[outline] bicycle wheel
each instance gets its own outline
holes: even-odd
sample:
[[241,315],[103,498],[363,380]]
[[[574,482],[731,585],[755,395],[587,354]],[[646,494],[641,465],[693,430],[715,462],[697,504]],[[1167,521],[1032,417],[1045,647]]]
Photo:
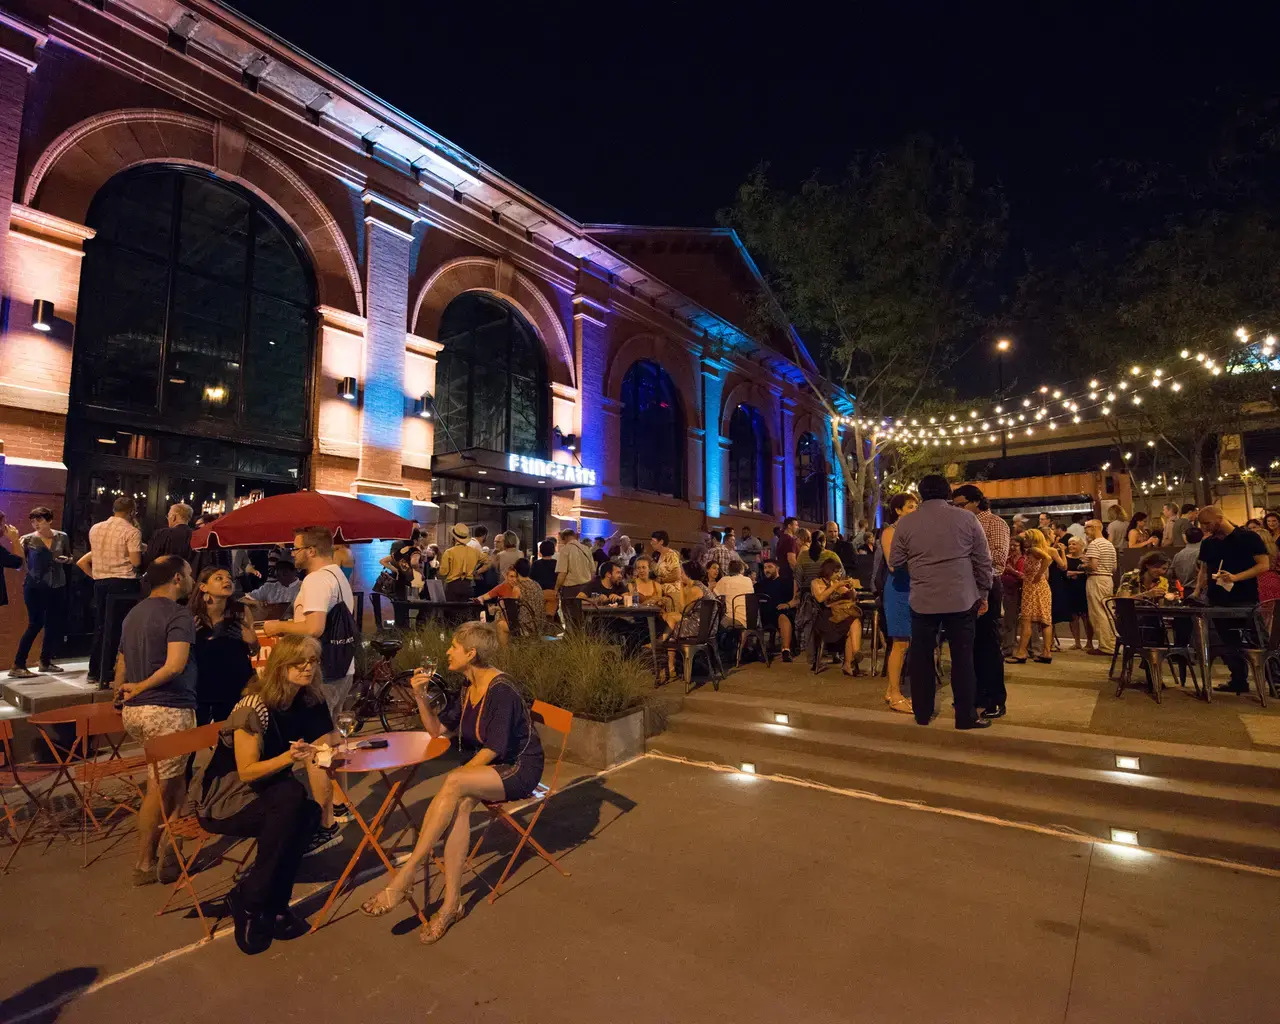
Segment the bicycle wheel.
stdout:
[[376,701],[378,714],[384,731],[416,731],[422,728],[421,718],[418,713],[417,706],[409,680],[412,673],[403,673],[384,683],[378,692]]

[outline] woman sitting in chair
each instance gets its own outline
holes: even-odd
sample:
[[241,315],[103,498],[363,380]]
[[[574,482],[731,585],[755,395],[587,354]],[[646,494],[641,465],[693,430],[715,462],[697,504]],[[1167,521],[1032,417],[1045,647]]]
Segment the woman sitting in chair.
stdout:
[[660,606],[663,600],[662,588],[652,576],[652,563],[648,558],[641,556],[636,559],[634,568],[633,591],[638,604]]
[[460,750],[472,755],[465,764],[446,774],[442,787],[430,803],[411,856],[381,892],[360,907],[368,916],[382,916],[404,901],[418,869],[437,842],[448,832],[444,847],[445,883],[442,907],[420,933],[422,943],[436,943],[462,914],[461,895],[462,874],[470,844],[470,819],[478,801],[499,802],[519,800],[531,795],[541,779],[545,758],[533,720],[515,681],[493,665],[499,649],[498,633],[492,625],[469,621],[456,630],[447,652],[448,668],[467,679],[460,697],[438,713],[428,704],[426,687],[431,678],[421,670],[410,680],[424,727],[434,737],[456,732]]
[[[545,619],[542,589],[529,576],[530,564],[527,558],[521,557],[504,573],[504,582],[486,593],[475,598],[476,602],[486,604],[493,601],[515,599],[519,601],[519,619],[518,626],[520,634],[527,637],[533,635],[542,628]],[[501,617],[496,620],[500,643],[505,647],[510,639],[510,627],[506,619],[507,607],[504,603],[500,607]]]
[[[680,565],[678,600],[675,610],[667,611],[663,617],[669,631],[668,638],[690,639],[697,635],[698,625],[697,617],[687,613],[697,601],[711,596],[704,583],[705,577],[703,569],[690,560]],[[668,665],[666,674],[661,681],[665,681],[675,676],[675,647],[669,647],[667,651]]]
[[860,613],[857,603],[857,581],[848,577],[835,578],[841,563],[837,560],[821,560],[817,578],[810,583],[810,592],[819,609],[812,628],[816,649],[815,662],[819,660],[825,644],[844,641],[844,652],[842,670],[846,676],[860,675],[860,658],[861,626]]
[[1152,601],[1161,601],[1168,590],[1169,584],[1167,576],[1170,564],[1170,557],[1159,550],[1143,555],[1138,567],[1123,574],[1116,592],[1116,596]]
[[[251,955],[265,951],[274,939],[294,938],[310,930],[307,922],[292,913],[288,903],[302,857],[341,840],[336,824],[329,832],[319,828],[323,811],[292,772],[300,762],[321,777],[311,787],[328,788],[327,777],[313,765],[314,745],[306,741],[332,729],[319,675],[320,645],[315,639],[297,635],[280,636],[261,675],[251,682],[224,725],[218,746],[203,774],[196,798],[198,820],[207,831],[218,834],[257,838],[258,848],[249,872],[227,898],[235,921],[235,940],[241,951]],[[326,843],[316,842],[323,831]]]

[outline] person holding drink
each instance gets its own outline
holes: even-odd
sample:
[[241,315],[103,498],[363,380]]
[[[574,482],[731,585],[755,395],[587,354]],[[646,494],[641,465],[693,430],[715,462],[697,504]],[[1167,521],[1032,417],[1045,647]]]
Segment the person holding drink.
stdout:
[[444,838],[445,887],[441,909],[423,928],[419,939],[426,944],[435,943],[462,916],[461,889],[463,869],[470,846],[470,819],[479,801],[502,802],[528,798],[541,779],[545,759],[538,734],[517,683],[494,665],[500,647],[496,628],[486,623],[466,622],[455,631],[447,653],[448,669],[463,674],[467,683],[459,696],[440,707],[433,706],[426,691],[432,675],[423,668],[410,679],[423,726],[434,737],[455,733],[460,751],[471,756],[466,763],[448,773],[428,808],[414,848],[406,862],[377,896],[361,905],[362,912],[373,917],[385,915],[405,900],[418,870],[440,838]]

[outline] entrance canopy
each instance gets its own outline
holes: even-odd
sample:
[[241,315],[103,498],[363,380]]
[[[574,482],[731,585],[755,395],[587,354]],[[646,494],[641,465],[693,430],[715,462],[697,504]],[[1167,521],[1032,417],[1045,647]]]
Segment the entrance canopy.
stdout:
[[443,476],[527,488],[544,488],[554,490],[563,490],[594,486],[597,480],[594,469],[571,463],[555,462],[536,457],[472,448],[467,450],[435,455],[432,462],[433,476]]

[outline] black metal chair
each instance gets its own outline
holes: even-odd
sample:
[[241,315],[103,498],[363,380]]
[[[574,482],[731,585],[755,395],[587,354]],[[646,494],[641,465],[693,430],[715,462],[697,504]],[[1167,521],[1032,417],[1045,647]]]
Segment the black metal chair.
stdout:
[[515,639],[523,636],[520,620],[520,598],[505,598],[500,601],[507,622],[509,637]]
[[1193,646],[1171,639],[1167,627],[1160,618],[1158,606],[1143,604],[1134,598],[1114,597],[1107,600],[1106,608],[1114,623],[1118,646],[1122,641],[1121,673],[1117,683],[1116,697],[1120,697],[1131,682],[1135,659],[1141,661],[1147,680],[1157,703],[1162,703],[1163,669],[1165,662],[1176,658],[1182,662],[1182,674],[1177,678],[1184,685],[1188,672],[1195,684],[1197,655]]
[[871,645],[869,674],[874,677],[880,675],[882,668],[887,667],[887,658],[883,667],[879,659],[886,646],[883,630],[883,608],[879,597],[865,593],[858,599],[858,606],[861,613],[861,624],[863,641],[870,639]]
[[[740,667],[744,650],[748,641],[754,639],[766,663],[767,667],[771,667],[771,655],[761,623],[758,594],[751,593],[734,596],[728,620],[732,623],[725,630],[734,635],[737,642],[735,664],[735,668]],[[741,601],[743,611],[742,618],[744,625],[737,625],[738,617],[734,614]]]
[[720,682],[725,676],[716,646],[717,631],[722,608],[718,600],[711,598],[701,598],[686,607],[679,624],[668,638],[658,642],[657,649],[662,656],[674,650],[683,660],[683,671],[687,694],[692,690],[692,673],[694,661],[699,653],[705,653],[712,671],[713,688],[718,691]]
[[1208,622],[1209,640],[1208,679],[1212,677],[1212,667],[1215,660],[1223,660],[1230,655],[1236,655],[1244,658],[1248,664],[1261,706],[1266,707],[1267,671],[1268,663],[1274,656],[1275,652],[1269,650],[1269,638],[1260,608],[1255,606],[1251,618],[1227,619],[1210,618]]

